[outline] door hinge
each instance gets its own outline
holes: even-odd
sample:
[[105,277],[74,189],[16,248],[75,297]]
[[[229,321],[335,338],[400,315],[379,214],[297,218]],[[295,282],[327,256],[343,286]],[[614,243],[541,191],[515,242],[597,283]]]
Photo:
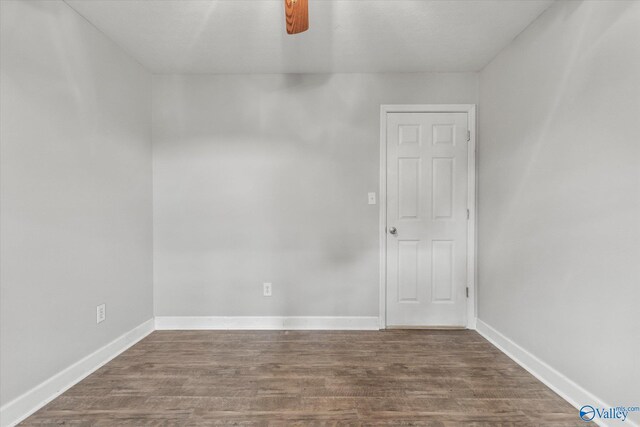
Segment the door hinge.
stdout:
[[467,132],[467,141],[470,141],[471,137],[471,132],[469,129]]
[[469,298],[469,287],[466,287],[466,298]]
[[470,218],[470,211],[471,210],[467,209],[467,220],[471,219]]

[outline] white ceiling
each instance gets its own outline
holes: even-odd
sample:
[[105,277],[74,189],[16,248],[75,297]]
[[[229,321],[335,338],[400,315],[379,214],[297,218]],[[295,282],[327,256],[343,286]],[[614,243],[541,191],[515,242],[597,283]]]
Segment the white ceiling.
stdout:
[[476,71],[482,68],[506,45],[551,4],[553,0],[438,0],[309,0],[310,28],[307,32],[292,36],[286,34],[283,0],[65,0],[68,4],[154,73],[278,73],[301,72],[419,72]]

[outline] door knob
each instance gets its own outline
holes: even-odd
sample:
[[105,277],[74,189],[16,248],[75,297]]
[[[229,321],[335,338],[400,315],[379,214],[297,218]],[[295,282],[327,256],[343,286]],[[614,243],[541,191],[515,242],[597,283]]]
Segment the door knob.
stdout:
[[397,229],[394,227],[390,227],[389,230],[390,234],[395,235],[397,234]]

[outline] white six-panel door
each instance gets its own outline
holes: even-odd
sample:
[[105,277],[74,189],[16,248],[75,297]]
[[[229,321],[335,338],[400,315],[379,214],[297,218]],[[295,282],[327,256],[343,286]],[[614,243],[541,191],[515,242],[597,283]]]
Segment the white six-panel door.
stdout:
[[467,150],[468,120],[467,113],[387,113],[386,118],[387,179],[386,270],[386,310],[387,326],[432,327],[466,327],[467,245]]

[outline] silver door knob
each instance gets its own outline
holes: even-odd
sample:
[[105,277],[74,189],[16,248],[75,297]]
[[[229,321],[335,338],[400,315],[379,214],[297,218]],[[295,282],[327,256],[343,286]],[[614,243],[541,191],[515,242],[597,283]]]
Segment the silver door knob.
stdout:
[[397,229],[394,227],[390,227],[389,230],[390,234],[394,234],[393,235],[397,234]]

